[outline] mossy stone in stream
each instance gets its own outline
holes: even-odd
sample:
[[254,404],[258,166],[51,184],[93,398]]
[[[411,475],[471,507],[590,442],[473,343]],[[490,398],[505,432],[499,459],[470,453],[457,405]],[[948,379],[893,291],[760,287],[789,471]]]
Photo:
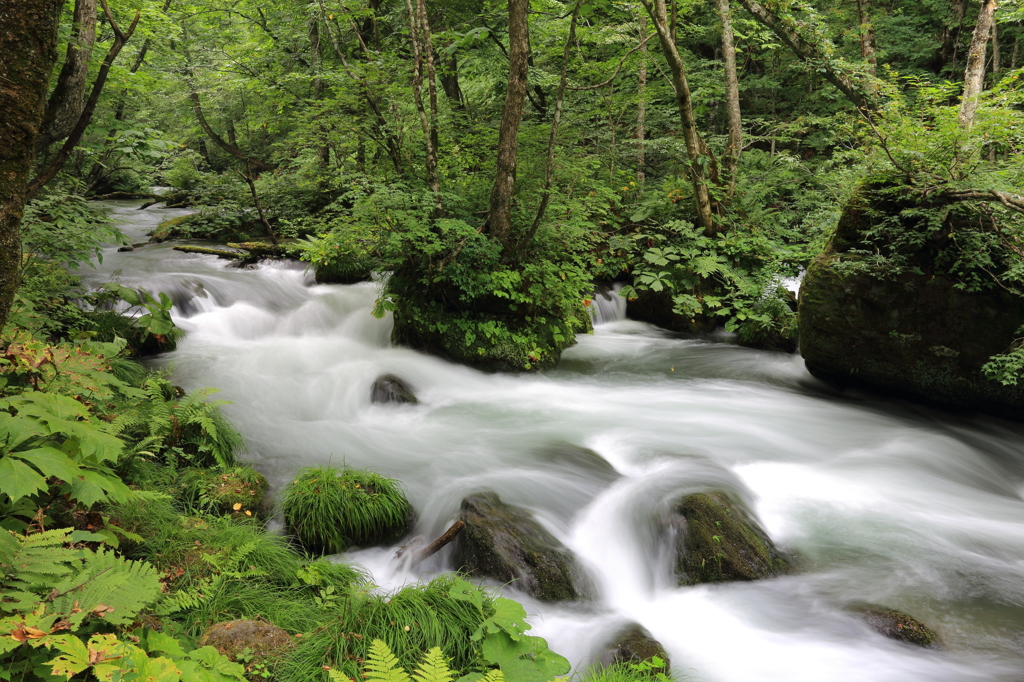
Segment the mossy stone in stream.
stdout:
[[790,571],[790,565],[763,530],[723,494],[712,492],[693,494],[683,498],[676,508],[677,546],[676,574],[680,584],[691,584],[737,581],[749,581],[777,576]]
[[267,668],[267,664],[281,657],[294,645],[295,641],[285,630],[272,624],[261,621],[240,619],[215,624],[209,627],[203,634],[199,642],[199,646],[211,646],[232,661],[236,661],[243,653],[251,657],[246,660],[247,673]]
[[176,245],[171,248],[180,252],[213,255],[224,259],[244,261],[250,259],[250,253],[232,248],[216,247],[207,247],[195,245]]
[[395,541],[405,534],[412,523],[411,507],[399,483],[373,472],[342,467],[323,466],[302,469],[283,491],[281,505],[286,527],[308,551],[332,554],[344,551],[351,546],[372,546]]
[[587,582],[570,551],[533,519],[527,510],[503,502],[497,494],[491,491],[480,491],[463,499],[458,518],[466,524],[456,541],[454,560],[457,566],[471,574],[490,577],[519,589],[540,600],[550,602],[585,599],[588,588]]
[[258,260],[271,258],[276,259],[284,258],[290,255],[290,251],[287,245],[281,244],[273,244],[268,242],[254,241],[246,242],[227,242],[229,247],[243,250],[249,253],[250,258]]
[[687,333],[709,333],[714,331],[717,325],[717,319],[703,315],[685,316],[674,312],[674,302],[672,298],[672,292],[666,289],[658,292],[650,290],[637,290],[634,297],[627,300],[626,314],[628,318],[650,323],[672,331]]
[[902,612],[873,605],[855,605],[850,608],[859,613],[870,626],[885,637],[909,644],[927,648],[937,648],[939,644],[937,634],[921,622]]
[[648,661],[658,657],[665,665],[650,669],[647,674],[653,677],[659,672],[667,674],[670,668],[670,660],[661,643],[654,639],[650,632],[637,623],[631,623],[619,630],[616,634],[606,645],[599,656],[599,661],[602,665],[609,666],[619,663],[633,664]]

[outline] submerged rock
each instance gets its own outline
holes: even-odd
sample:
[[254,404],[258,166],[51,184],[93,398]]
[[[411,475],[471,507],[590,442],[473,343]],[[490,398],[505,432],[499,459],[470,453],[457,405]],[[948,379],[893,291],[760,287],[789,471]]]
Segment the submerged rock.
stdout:
[[246,650],[253,658],[246,663],[251,666],[279,656],[292,646],[293,639],[284,629],[266,622],[240,619],[215,624],[206,630],[199,641],[200,646],[212,646],[225,656],[233,661]]
[[749,581],[777,576],[790,571],[790,565],[763,530],[739,508],[731,503],[724,494],[712,492],[692,494],[684,498],[676,507],[677,551],[676,574],[680,584],[693,584],[734,581]]
[[660,672],[667,674],[670,668],[670,660],[661,643],[654,639],[650,632],[637,623],[631,623],[620,630],[604,648],[599,657],[599,663],[608,666],[618,663],[635,663],[649,661],[656,657],[663,661],[664,665],[650,670],[649,674],[653,676]]
[[870,626],[885,637],[920,647],[933,648],[938,647],[938,638],[936,633],[919,621],[904,613],[883,607],[858,605],[852,608],[859,613]]
[[385,374],[375,380],[371,388],[371,403],[399,403],[416,404],[420,402],[411,389],[403,380],[392,374]]
[[[917,251],[899,254],[908,264],[901,273],[888,277],[878,276],[862,265],[865,233],[877,228],[882,220],[900,215],[906,208],[894,200],[882,201],[875,192],[861,191],[843,211],[837,229],[824,252],[811,263],[801,286],[799,308],[799,345],[808,369],[815,377],[841,384],[859,386],[950,407],[983,411],[1018,420],[1024,417],[1024,386],[1005,386],[984,376],[980,368],[992,357],[1010,350],[1024,321],[1024,299],[994,285],[979,291],[966,291],[937,266],[949,237],[940,232]],[[952,233],[957,226],[951,223],[946,231]]]
[[502,582],[512,582],[513,586],[540,600],[550,602],[582,599],[586,597],[587,583],[571,552],[531,517],[529,511],[503,502],[495,492],[483,491],[466,497],[462,502],[459,518],[466,525],[456,541],[454,559],[457,566],[468,573],[490,577]]

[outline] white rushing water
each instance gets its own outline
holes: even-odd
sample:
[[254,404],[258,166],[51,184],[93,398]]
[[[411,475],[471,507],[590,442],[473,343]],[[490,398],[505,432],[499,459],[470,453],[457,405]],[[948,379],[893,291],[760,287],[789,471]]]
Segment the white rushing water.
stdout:
[[[402,481],[420,517],[417,532],[430,540],[448,527],[464,495],[484,487],[534,512],[539,521],[578,555],[597,585],[598,599],[585,605],[544,605],[507,588],[533,615],[534,630],[576,665],[585,665],[613,632],[629,621],[641,622],[667,649],[676,671],[707,682],[902,682],[1024,679],[1024,429],[999,420],[956,416],[852,391],[839,393],[809,376],[799,357],[686,338],[622,318],[614,301],[602,306],[595,334],[581,336],[555,371],[528,375],[489,375],[389,344],[390,322],[370,316],[377,284],[316,286],[298,265],[265,264],[254,270],[228,268],[225,261],[149,246],[132,253],[109,253],[90,281],[110,280],[175,294],[177,323],[189,334],[178,350],[157,360],[185,388],[219,387],[229,416],[247,440],[247,459],[280,489],[300,467],[330,462],[368,468]],[[711,489],[727,489],[742,498],[781,548],[801,558],[801,572],[775,580],[694,587],[675,587],[660,520],[682,493]],[[846,609],[853,602],[870,602],[909,612],[938,631],[945,648],[925,651],[883,638]],[[392,547],[354,551],[348,557],[370,568],[378,585],[395,586],[451,570],[450,547],[410,572],[394,565]],[[370,384],[383,373],[397,374],[412,386],[422,402],[415,406],[371,405]],[[178,212],[111,204],[133,238]],[[617,477],[588,461],[579,448],[591,449],[614,467]]]

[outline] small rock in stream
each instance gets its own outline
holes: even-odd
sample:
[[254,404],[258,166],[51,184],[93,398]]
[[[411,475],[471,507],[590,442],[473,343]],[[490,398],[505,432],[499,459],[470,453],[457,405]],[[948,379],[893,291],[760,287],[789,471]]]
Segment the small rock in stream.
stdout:
[[871,628],[884,636],[904,643],[927,648],[939,648],[939,643],[936,633],[919,621],[904,613],[883,607],[871,605],[855,605],[850,608],[859,614]]
[[419,401],[411,389],[403,380],[392,374],[385,374],[375,380],[371,388],[371,403],[398,403],[417,404]]
[[599,657],[599,662],[607,667],[617,663],[636,663],[649,661],[656,657],[663,661],[665,665],[649,670],[648,674],[653,677],[659,672],[668,673],[670,666],[669,658],[662,645],[643,627],[637,623],[631,623],[622,628],[608,643],[602,651]]

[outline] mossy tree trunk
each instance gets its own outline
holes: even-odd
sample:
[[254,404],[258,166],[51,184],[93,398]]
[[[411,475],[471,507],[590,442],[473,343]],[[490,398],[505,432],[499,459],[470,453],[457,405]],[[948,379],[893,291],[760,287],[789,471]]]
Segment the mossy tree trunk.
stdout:
[[958,118],[960,126],[968,130],[972,125],[978,102],[978,98],[983,89],[985,70],[987,46],[992,30],[994,13],[997,5],[996,0],[983,0],[980,9],[968,56],[964,80],[964,88],[961,107]]
[[27,195],[27,186],[35,158],[35,146],[44,113],[50,76],[57,57],[57,35],[63,0],[0,0],[0,87],[0,330],[6,323],[15,293],[20,283],[22,258],[20,226]]
[[43,154],[51,143],[65,139],[71,134],[85,107],[85,95],[89,65],[96,37],[97,16],[97,0],[75,0],[72,30],[63,65],[47,105],[40,133],[37,139],[37,153]]

